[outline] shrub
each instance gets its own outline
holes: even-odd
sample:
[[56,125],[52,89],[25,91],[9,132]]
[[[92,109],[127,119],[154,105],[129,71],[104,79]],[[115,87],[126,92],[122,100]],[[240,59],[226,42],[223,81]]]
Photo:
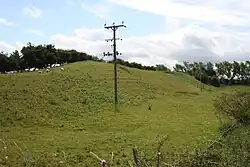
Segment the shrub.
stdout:
[[[192,152],[183,153],[179,154],[179,153],[166,156],[165,161],[172,165],[168,165],[166,166],[183,167],[250,167],[250,139],[250,125],[248,124],[250,121],[250,92],[237,92],[235,93],[231,93],[223,94],[216,99],[214,104],[216,111],[218,117],[225,116],[221,118],[226,121],[222,123],[220,128],[221,134],[220,138],[214,141],[208,148],[200,149],[196,150]],[[228,121],[228,118],[234,121]],[[235,120],[237,124],[234,125]]]
[[218,116],[224,116],[224,118],[228,118],[232,120],[236,120],[237,122],[244,123],[249,123],[250,121],[250,92],[238,92],[234,93],[229,93],[223,94],[216,99],[214,105]]
[[220,83],[217,77],[210,77],[209,80],[209,84],[216,87],[220,87]]

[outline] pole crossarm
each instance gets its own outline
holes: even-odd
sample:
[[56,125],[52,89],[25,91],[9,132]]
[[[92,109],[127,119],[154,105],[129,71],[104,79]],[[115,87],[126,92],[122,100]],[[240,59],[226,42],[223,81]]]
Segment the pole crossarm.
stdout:
[[[115,39],[111,38],[113,39],[105,39],[106,42],[112,41],[111,42]],[[123,40],[121,38],[117,38],[114,40]]]
[[118,25],[114,25],[114,24],[110,26],[106,26],[105,24],[104,28],[109,29],[113,29],[111,30],[115,31],[119,28],[122,27],[126,28],[126,26],[122,24]]
[[[113,56],[114,54],[109,52],[105,53],[107,52],[103,52],[103,56]],[[120,53],[117,51],[116,50],[116,55],[122,55],[122,53]]]

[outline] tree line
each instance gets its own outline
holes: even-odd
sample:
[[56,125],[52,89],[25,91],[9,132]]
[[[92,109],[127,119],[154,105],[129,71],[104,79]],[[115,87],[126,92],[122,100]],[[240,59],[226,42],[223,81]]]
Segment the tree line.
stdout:
[[[117,61],[116,61],[118,64],[133,68],[135,68],[143,70],[158,71],[156,70],[161,71],[169,71],[169,69],[163,65],[150,66],[146,66],[139,63],[133,62],[131,62],[125,61],[121,59],[117,59]],[[112,60],[110,61],[107,62],[109,63],[114,63],[114,61]]]
[[[16,50],[12,53],[8,53],[0,52],[0,72],[3,73],[10,71],[17,71],[21,72],[27,69],[32,68],[36,68],[40,69],[49,67],[53,64],[58,64],[71,63],[79,61],[85,61],[89,60],[101,62],[105,61],[95,56],[89,55],[83,52],[79,52],[75,50],[71,50],[57,49],[54,45],[50,44],[40,45],[34,45],[29,43],[21,49],[20,52]],[[250,61],[240,62],[240,63],[235,61],[233,62],[223,61],[225,62],[219,62],[214,64],[210,62],[205,63],[201,62],[197,62],[191,63],[187,62],[183,62],[183,64],[176,64],[174,67],[174,72],[180,72],[188,74],[194,77],[198,80],[206,84],[210,84],[216,86],[220,86],[220,84],[230,85],[235,84],[241,84],[243,85],[250,84]],[[171,72],[171,70],[165,66],[161,64],[154,66],[146,66],[139,63],[125,61],[121,59],[117,59],[117,63],[125,66],[145,70]],[[113,61],[108,61],[108,63],[113,63]]]
[[[54,64],[58,64],[71,63],[79,61],[85,61],[89,60],[93,61],[104,62],[104,60],[99,58],[95,56],[89,55],[83,52],[79,52],[75,50],[71,50],[57,49],[54,45],[50,44],[42,45],[34,45],[29,43],[21,49],[20,52],[16,50],[11,53],[0,52],[0,72],[3,73],[10,71],[15,71],[22,72],[26,69],[35,68],[41,69],[46,68]],[[165,70],[165,69],[169,70],[168,68],[162,65],[152,66],[144,66],[138,63],[134,62],[130,63],[130,62],[119,59],[118,58],[117,63],[123,65],[130,67],[135,68],[146,70],[154,70],[152,71],[161,70]],[[113,61],[109,61],[108,63],[113,63]]]
[[219,62],[214,64],[210,62],[205,63],[201,62],[193,62],[195,63],[184,62],[183,65],[177,63],[174,67],[174,71],[179,72],[185,73],[195,77],[198,80],[206,84],[210,84],[216,86],[220,86],[220,84],[227,85],[233,85],[237,84],[244,85],[249,85],[250,83],[250,61],[240,62],[232,61],[234,62],[222,61],[224,62]]
[[46,68],[51,65],[54,64],[59,64],[70,63],[79,61],[94,60],[94,61],[99,59],[95,57],[82,52],[78,52],[75,50],[70,50],[56,49],[54,45],[50,44],[44,45],[38,45],[36,46],[29,43],[27,45],[22,48],[20,52],[19,53],[16,49],[15,51],[11,53],[7,53],[1,52],[0,55],[0,72],[4,73],[8,71],[18,71],[22,72],[26,69],[33,68],[40,68],[38,69]]

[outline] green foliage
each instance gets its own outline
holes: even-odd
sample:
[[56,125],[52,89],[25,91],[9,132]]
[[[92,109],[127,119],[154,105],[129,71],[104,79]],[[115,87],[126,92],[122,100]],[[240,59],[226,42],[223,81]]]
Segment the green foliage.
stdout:
[[70,63],[79,61],[92,60],[96,60],[96,61],[100,60],[95,58],[82,52],[78,52],[74,50],[68,50],[56,49],[53,44],[52,46],[51,44],[45,45],[39,45],[35,46],[30,43],[28,43],[26,47],[25,45],[21,50],[21,55],[17,50],[12,53],[9,54],[5,53],[0,53],[0,67],[1,65],[0,72],[3,72],[2,73],[10,71],[22,71],[28,68],[37,68],[41,69],[49,66],[53,64],[60,63],[58,64]]
[[147,157],[143,156],[147,150],[143,152],[140,150],[138,154],[138,149],[136,149],[136,153],[134,156],[134,161],[137,162],[139,167],[146,167],[150,166],[151,167],[155,166],[174,167],[249,167],[250,163],[250,152],[249,154],[250,146],[250,139],[249,141],[250,133],[250,126],[243,126],[241,125],[229,131],[227,130],[226,136],[222,131],[224,135],[212,143],[213,144],[206,148],[196,148],[192,151],[190,150],[175,152],[163,152],[156,157],[156,153],[151,153],[151,156],[155,154],[154,158],[148,159]]
[[[221,85],[219,84],[230,85],[234,84],[249,85],[250,83],[250,62],[248,61],[239,63],[235,61],[231,63],[226,61],[222,61],[224,62],[220,62],[213,64],[210,62],[205,63],[201,62],[197,62],[191,63],[187,62],[183,62],[183,65],[179,64],[175,64],[174,71],[177,72],[181,72],[186,73],[194,77],[198,80],[206,84],[212,85],[218,87]],[[216,68],[215,70],[214,65]]]
[[161,64],[157,65],[156,66],[156,70],[159,71],[163,71],[168,73],[172,71],[171,70],[163,65]]
[[220,122],[220,127],[219,128],[221,134],[222,132],[222,134],[232,127],[234,125],[231,121],[227,120],[223,120],[225,121]]
[[217,87],[221,86],[220,85],[219,79],[215,76],[211,77],[208,78],[208,83],[213,86]]
[[174,167],[248,167],[250,164],[248,159],[249,155],[246,157],[243,152],[239,152],[234,150],[230,148],[212,148],[214,149],[200,150],[201,149],[193,151],[195,152],[189,153],[185,153],[174,155],[176,156],[170,155],[172,159],[166,159],[168,163],[169,163]]
[[158,138],[157,142],[158,144],[157,149],[156,149],[159,153],[160,151],[160,150],[165,142],[167,141],[168,137],[169,136],[165,135],[162,137]]
[[249,154],[250,147],[250,143],[249,139],[250,135],[250,127],[240,126],[235,129],[229,132],[229,133],[214,144],[213,147],[206,149],[198,149],[191,152],[187,152],[176,154],[170,154],[166,159],[165,157],[165,162],[171,163],[175,167],[212,167],[210,166],[217,167],[249,167],[250,163],[250,152]]
[[[146,66],[135,62],[131,62],[125,61],[121,59],[117,59],[117,63],[121,65],[127,66],[128,67],[135,68],[143,70],[147,70],[156,71],[157,69],[157,67],[151,66]],[[109,63],[113,63],[113,59],[112,61],[107,62]],[[166,67],[163,68],[167,69]]]
[[227,93],[222,95],[216,100],[214,105],[217,113],[219,115],[225,116],[230,119],[233,119],[241,123],[249,123],[250,119],[250,92],[238,92],[234,93]]
[[[192,152],[185,152],[181,154],[170,154],[164,161],[171,162],[171,166],[178,167],[211,167],[209,166],[218,167],[246,167],[250,166],[250,139],[250,126],[247,124],[232,124],[232,122],[227,122],[222,124],[220,128],[221,132],[221,137],[214,141],[208,148],[204,149],[197,149]],[[225,94],[219,96],[215,103],[215,107],[218,113],[217,115],[220,120],[219,115],[225,115],[238,121],[238,123],[246,123],[249,119],[247,112],[249,112],[249,106],[250,96],[249,92],[235,92],[237,93]]]

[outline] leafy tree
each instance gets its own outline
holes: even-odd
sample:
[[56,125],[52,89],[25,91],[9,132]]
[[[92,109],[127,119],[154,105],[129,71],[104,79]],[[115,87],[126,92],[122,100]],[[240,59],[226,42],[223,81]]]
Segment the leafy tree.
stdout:
[[236,76],[238,80],[239,79],[241,75],[241,70],[242,68],[245,69],[244,64],[244,62],[242,67],[238,62],[234,61],[232,65],[232,69],[233,75],[235,78]]
[[185,73],[186,71],[185,66],[179,65],[181,64],[176,64],[174,68],[174,71],[177,72],[181,72]]
[[165,66],[161,64],[157,64],[159,65],[156,65],[156,70],[159,71],[170,72],[171,70]]
[[249,85],[250,83],[250,61],[246,61],[244,67],[242,69],[244,72],[243,77],[244,75],[244,79],[246,82],[244,83]]
[[223,64],[221,63],[216,63],[215,65],[217,69],[216,73],[217,71],[217,76],[220,78],[224,78],[225,73],[225,69],[223,68]]
[[23,47],[21,50],[22,56],[23,54],[23,59],[26,65],[31,68],[34,67],[38,66],[37,65],[37,60],[35,54],[35,47],[30,43],[28,43],[27,46]]
[[185,70],[186,73],[191,74],[192,74],[192,72],[191,67],[192,67],[190,63],[188,62],[183,62]]
[[9,65],[9,59],[8,61],[7,53],[1,52],[0,53],[0,72],[3,73],[4,73],[4,72],[9,70],[8,63]]
[[16,70],[20,70],[20,56],[18,51],[16,49],[14,52],[10,54],[10,57],[8,57],[9,62],[8,63],[8,67],[9,65],[8,70],[12,71]]
[[221,64],[223,64],[224,71],[227,78],[226,79],[228,80],[228,84],[231,84],[231,82],[234,78],[235,76],[233,74],[233,64],[230,63],[226,61],[225,61]]
[[216,71],[214,70],[214,66],[211,62],[207,62],[205,72],[206,70],[207,75],[211,77],[215,77],[216,75]]

